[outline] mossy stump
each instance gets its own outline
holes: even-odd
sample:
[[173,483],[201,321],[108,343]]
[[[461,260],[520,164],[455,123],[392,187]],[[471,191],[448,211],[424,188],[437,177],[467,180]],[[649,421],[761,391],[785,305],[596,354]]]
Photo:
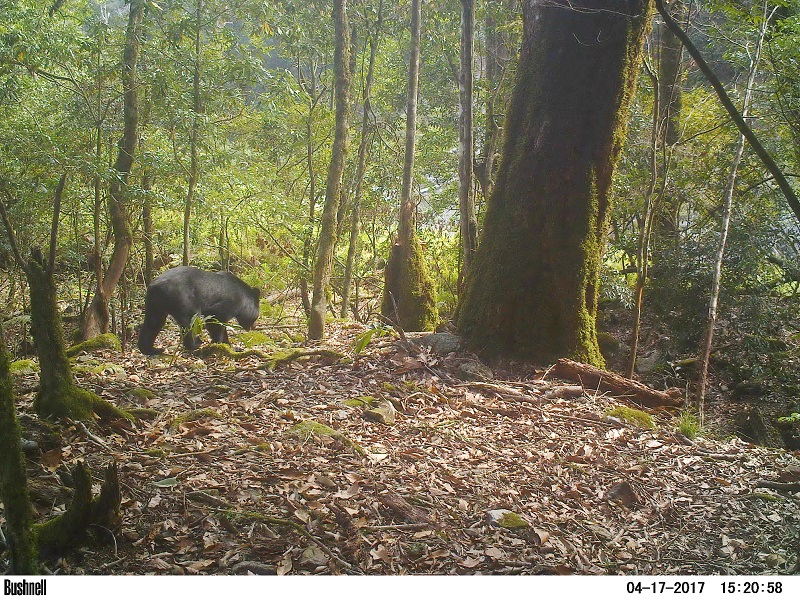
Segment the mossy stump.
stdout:
[[421,246],[416,236],[412,234],[410,246],[404,246],[399,242],[394,244],[385,271],[385,283],[381,311],[384,317],[397,324],[405,331],[428,331],[434,329],[438,321],[438,313],[436,305],[436,291],[435,284],[425,261]]
[[95,413],[104,418],[125,418],[131,420],[131,416],[93,393],[75,385],[72,370],[65,348],[62,321],[57,306],[57,298],[55,285],[52,274],[45,266],[44,258],[38,249],[34,249],[25,271],[29,282],[31,302],[31,329],[36,345],[40,368],[40,388],[34,400],[34,408],[38,414],[44,417],[67,417],[79,420],[90,420]]
[[113,532],[118,529],[121,522],[120,511],[121,494],[119,486],[117,465],[113,462],[107,467],[100,493],[97,497],[93,498],[91,488],[92,484],[90,472],[82,462],[78,462],[71,472],[75,485],[75,492],[71,503],[65,512],[52,520],[33,526],[38,551],[41,556],[52,556],[74,546],[82,540],[90,525],[96,525],[105,530]]

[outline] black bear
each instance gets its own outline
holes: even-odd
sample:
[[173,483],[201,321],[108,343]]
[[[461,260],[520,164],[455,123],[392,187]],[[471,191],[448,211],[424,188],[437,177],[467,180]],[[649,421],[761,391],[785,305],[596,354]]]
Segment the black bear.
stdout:
[[[140,330],[138,347],[146,355],[160,354],[163,350],[153,346],[156,337],[165,324],[168,315],[172,317],[181,328],[188,329],[195,315],[202,315],[206,320],[206,327],[213,342],[229,343],[225,323],[234,317],[244,329],[251,329],[259,315],[259,304],[260,290],[249,286],[230,272],[208,272],[192,267],[181,266],[169,269],[150,283],[146,293],[144,320]],[[183,338],[184,348],[195,350],[201,343],[199,337],[189,330]]]

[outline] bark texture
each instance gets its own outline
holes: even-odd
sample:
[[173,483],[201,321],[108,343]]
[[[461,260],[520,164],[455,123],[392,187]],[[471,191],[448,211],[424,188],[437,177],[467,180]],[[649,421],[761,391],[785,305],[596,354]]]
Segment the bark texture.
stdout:
[[108,302],[123,273],[132,243],[132,236],[125,201],[128,185],[128,179],[132,168],[138,140],[139,103],[138,96],[137,70],[144,5],[143,0],[131,0],[122,68],[124,128],[115,165],[117,175],[111,182],[108,204],[114,240],[114,247],[107,271],[102,278],[98,279],[95,295],[85,317],[82,334],[83,339],[88,339],[109,331],[109,320]]
[[0,500],[3,504],[8,547],[12,574],[18,575],[33,574],[37,571],[36,552],[31,532],[32,518],[32,510],[28,493],[24,456],[21,449],[20,430],[17,420],[10,371],[10,361],[2,329],[0,326]]
[[650,18],[650,0],[534,0],[523,7],[524,38],[514,91],[505,128],[506,138],[495,190],[488,204],[483,234],[465,288],[457,325],[471,347],[493,354],[513,355],[546,362],[565,356],[596,365],[604,364],[597,342],[596,323],[598,280],[614,166],[625,139],[628,112],[641,59],[642,46]]
[[462,275],[468,273],[477,245],[477,221],[473,188],[473,162],[474,158],[473,143],[473,49],[475,18],[474,0],[461,0],[460,80],[459,87],[459,187],[460,227],[463,266]]
[[411,331],[432,329],[438,319],[435,300],[436,294],[434,282],[427,268],[421,248],[414,232],[414,220],[415,206],[412,195],[416,129],[418,86],[420,59],[421,15],[421,0],[411,0],[411,50],[407,96],[406,135],[398,239],[392,248],[385,272],[385,283],[382,304],[382,314],[404,329]]

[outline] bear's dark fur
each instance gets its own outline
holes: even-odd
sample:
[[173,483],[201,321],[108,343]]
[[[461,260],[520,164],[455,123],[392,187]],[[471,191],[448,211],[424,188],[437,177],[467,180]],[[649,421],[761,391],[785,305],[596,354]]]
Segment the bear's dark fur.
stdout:
[[[258,318],[260,290],[249,286],[229,272],[208,272],[192,267],[181,266],[169,269],[150,283],[147,289],[145,304],[145,315],[139,336],[139,349],[144,354],[150,355],[162,353],[162,349],[154,347],[155,338],[163,327],[169,314],[181,328],[188,329],[195,314],[206,318],[206,327],[213,342],[229,343],[225,323],[234,317],[244,329],[250,329]],[[202,341],[190,331],[183,337],[183,345],[190,350],[196,349]]]

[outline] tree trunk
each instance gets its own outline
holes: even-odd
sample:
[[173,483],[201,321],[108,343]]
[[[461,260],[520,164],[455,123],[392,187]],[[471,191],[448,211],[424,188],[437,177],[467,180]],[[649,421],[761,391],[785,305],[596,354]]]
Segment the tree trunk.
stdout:
[[459,315],[459,329],[469,344],[490,354],[516,355],[545,363],[564,356],[599,366],[604,363],[597,344],[596,325],[598,282],[613,169],[625,138],[629,106],[634,92],[643,43],[650,16],[650,0],[534,0],[523,7],[523,47],[505,129],[506,138],[495,190],[488,204],[483,234],[466,284]]
[[460,226],[462,260],[461,280],[466,275],[472,262],[474,253],[477,248],[477,221],[473,188],[473,60],[474,27],[475,23],[474,0],[461,0],[461,29],[460,52],[459,102],[459,192]]
[[[485,126],[482,155],[474,166],[475,176],[480,185],[484,199],[490,199],[494,185],[496,158],[502,135],[502,128],[500,122],[504,108],[503,83],[512,51],[506,22],[498,23],[496,16],[499,12],[487,6],[485,13],[484,31],[485,39],[485,81],[486,91]],[[504,10],[506,14],[516,11],[517,0],[507,0]]]
[[[662,24],[659,29],[660,38],[658,71],[659,89],[659,122],[665,143],[670,146],[676,143],[679,138],[680,115],[682,102],[682,91],[680,83],[681,77],[683,44],[666,25]],[[675,18],[679,18],[684,8],[682,0],[671,2],[671,13]]]
[[366,158],[370,137],[371,90],[374,74],[374,67],[382,24],[383,6],[383,0],[379,4],[378,13],[374,31],[370,39],[370,53],[367,74],[364,85],[363,97],[361,137],[358,153],[356,173],[356,186],[352,205],[348,253],[346,261],[343,284],[343,294],[341,306],[341,317],[346,319],[350,300],[352,284],[358,250],[358,242],[360,227],[360,207],[363,190],[363,182],[366,170]]
[[658,177],[658,164],[657,157],[659,140],[660,120],[660,81],[648,64],[647,69],[653,88],[653,101],[650,146],[650,181],[645,195],[642,213],[637,219],[639,223],[639,236],[636,266],[636,279],[634,297],[634,318],[630,344],[630,350],[626,377],[633,379],[636,364],[645,289],[648,277],[650,242],[652,228],[654,195]]
[[128,180],[133,163],[138,139],[138,95],[137,68],[144,4],[143,0],[132,0],[127,27],[122,69],[124,128],[115,165],[117,176],[112,178],[108,203],[114,239],[114,247],[107,272],[99,279],[95,295],[85,317],[82,334],[83,339],[89,339],[99,334],[108,332],[109,324],[108,302],[123,272],[132,243],[132,237],[125,202]]
[[193,116],[190,143],[190,167],[187,192],[184,210],[183,233],[183,251],[182,264],[188,267],[190,260],[190,228],[191,214],[194,204],[196,190],[199,174],[199,167],[198,150],[200,123],[200,116],[202,109],[200,91],[201,49],[203,0],[197,0],[196,5],[195,58],[192,93],[193,105],[192,104]]
[[313,290],[308,339],[322,339],[324,335],[325,318],[327,311],[327,300],[326,291],[329,281],[336,239],[337,213],[341,195],[341,188],[349,134],[349,101],[351,77],[349,66],[350,36],[346,5],[346,0],[334,0],[333,15],[336,38],[334,58],[336,123],[333,146],[326,184],[326,194],[320,230],[320,238],[314,268]]
[[17,421],[10,369],[10,360],[0,318],[0,499],[3,503],[12,575],[27,575],[36,573],[37,567],[35,547],[31,532],[33,514],[29,497],[24,457],[21,448],[20,429]]
[[322,94],[317,94],[315,68],[313,63],[310,70],[310,81],[307,86],[303,81],[300,61],[298,57],[298,80],[309,96],[309,110],[306,122],[306,158],[309,177],[309,200],[308,221],[303,248],[303,265],[305,270],[301,275],[300,287],[302,304],[307,317],[311,317],[311,302],[308,287],[308,278],[312,270],[311,265],[312,261],[316,205],[316,175],[313,162],[314,145],[313,140],[313,120],[314,110]]
[[152,215],[152,182],[149,173],[145,172],[142,177],[142,188],[144,196],[143,201],[142,215],[143,231],[143,239],[145,255],[144,274],[145,285],[149,285],[153,279],[154,273],[154,253],[153,248],[154,226]]
[[[724,201],[720,235],[713,269],[712,284],[709,301],[708,316],[700,360],[697,391],[696,395],[702,416],[706,390],[708,369],[710,359],[717,316],[717,308],[721,284],[722,266],[729,227],[735,186],[739,165],[741,161],[746,143],[746,137],[740,134],[729,171],[728,178],[724,193]],[[764,41],[769,22],[768,15],[768,5],[765,0],[763,19],[755,52],[752,58],[742,110],[742,118],[747,117],[752,99],[754,85]]]
[[411,0],[411,51],[408,80],[405,155],[402,185],[398,240],[393,246],[386,266],[384,292],[382,303],[382,314],[406,330],[424,330],[432,328],[436,323],[438,316],[436,311],[434,282],[427,269],[421,247],[414,233],[414,217],[415,207],[412,196],[412,189],[415,147],[421,28],[421,0]]

